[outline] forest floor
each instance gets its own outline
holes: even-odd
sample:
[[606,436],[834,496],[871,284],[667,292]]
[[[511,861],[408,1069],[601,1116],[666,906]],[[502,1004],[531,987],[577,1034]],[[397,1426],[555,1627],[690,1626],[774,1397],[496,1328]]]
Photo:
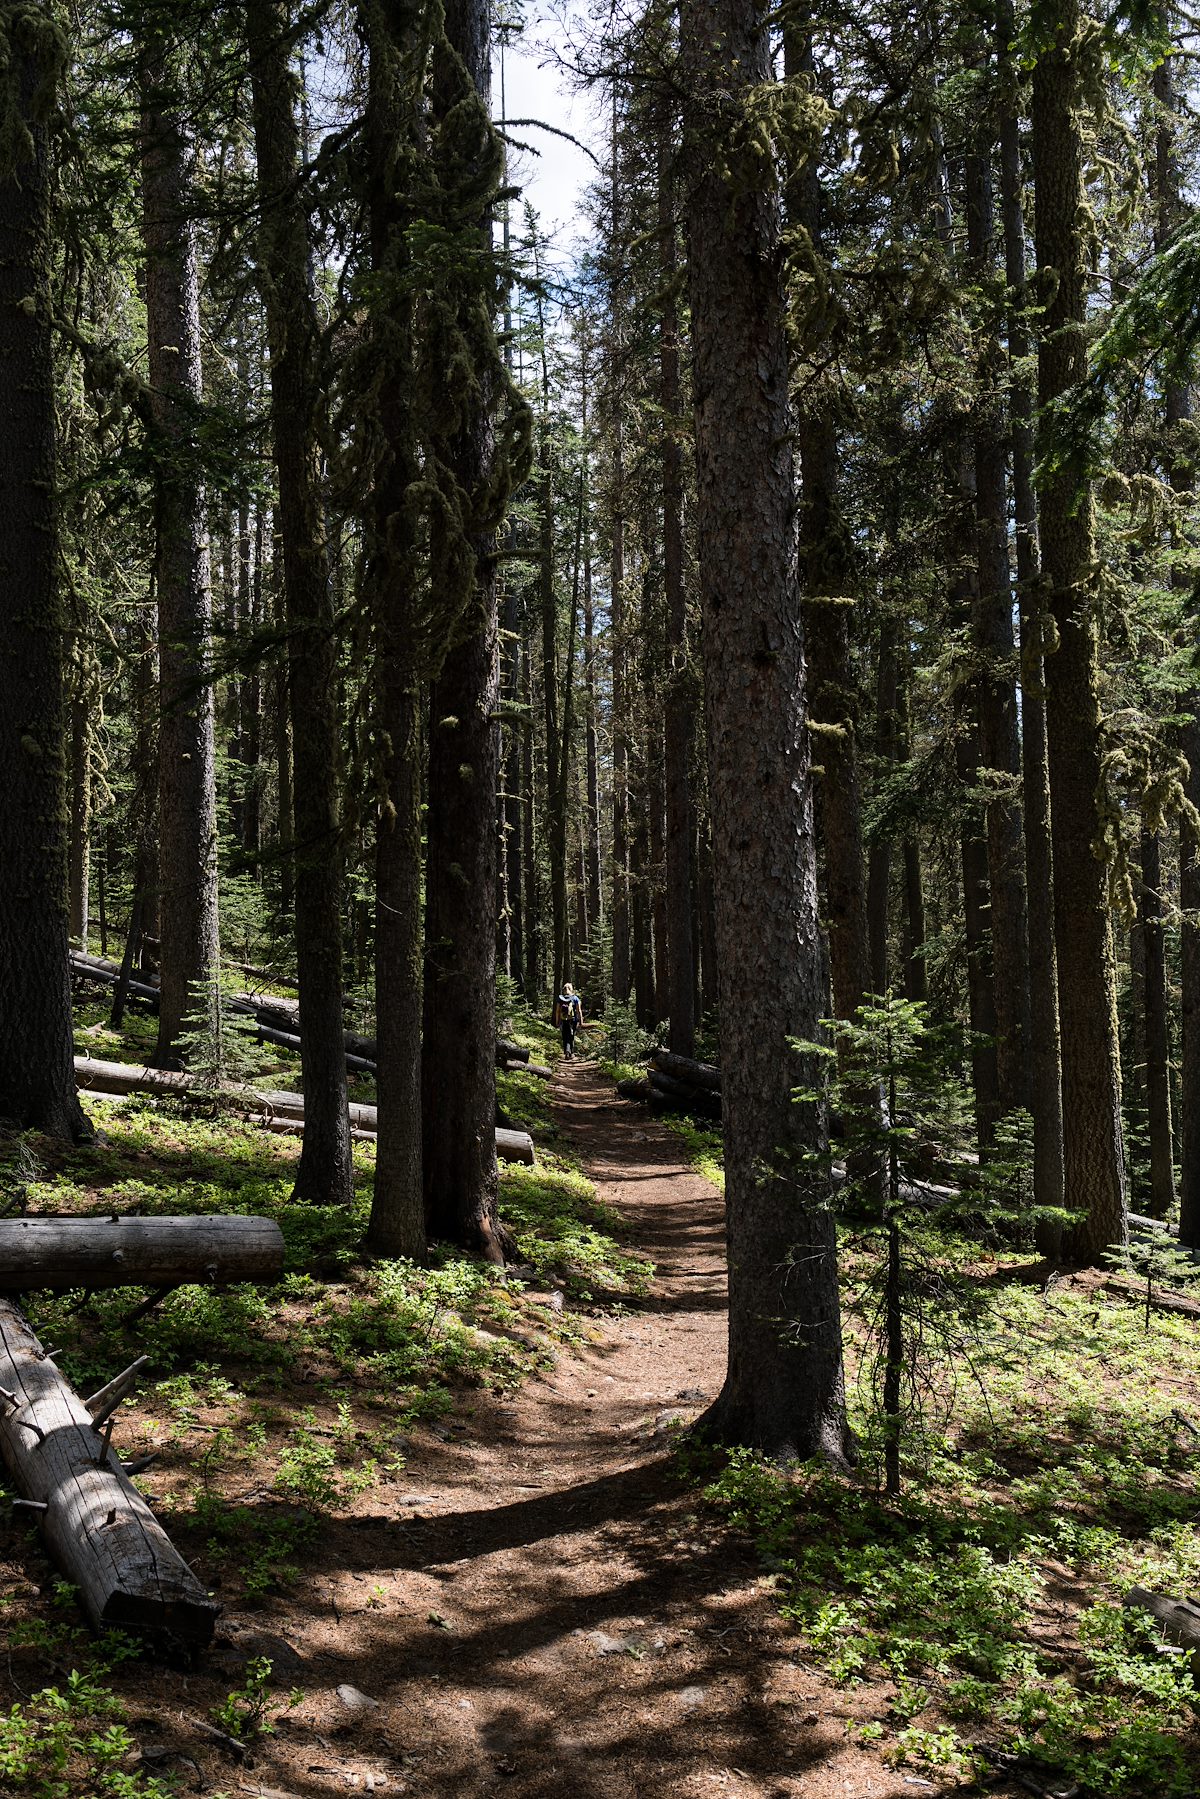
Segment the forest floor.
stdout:
[[[725,1358],[723,1204],[686,1135],[620,1098],[596,1064],[562,1064],[548,1093],[528,1088],[559,1134],[542,1173],[508,1171],[505,1202],[529,1262],[524,1292],[453,1258],[430,1272],[359,1262],[354,1223],[287,1204],[290,1145],[239,1126],[116,1109],[109,1144],[70,1159],[31,1191],[37,1209],[273,1209],[285,1227],[291,1272],[272,1295],[187,1289],[140,1327],[163,1375],[121,1413],[122,1450],[162,1452],[143,1484],[172,1534],[225,1605],[212,1652],[190,1670],[97,1656],[26,1526],[13,1523],[3,1555],[11,1716],[0,1716],[0,1792],[40,1799],[202,1792],[214,1799],[307,1799],[349,1791],[524,1799],[733,1795],[769,1799],[909,1799],[921,1793],[980,1792],[961,1742],[995,1737],[997,1707],[1010,1705],[1004,1743],[1052,1744],[1050,1765],[1085,1777],[991,1769],[988,1793],[1197,1794],[1174,1749],[1188,1701],[1113,1600],[1135,1577],[1181,1589],[1195,1573],[1196,1454],[1171,1407],[1200,1401],[1193,1323],[1167,1317],[1146,1337],[1137,1314],[1088,1276],[1031,1285],[1016,1256],[975,1271],[1008,1308],[990,1342],[992,1399],[966,1419],[949,1457],[889,1507],[870,1485],[777,1476],[678,1449],[679,1431],[718,1390]],[[111,1373],[126,1298],[97,1296],[89,1308],[42,1298],[32,1314],[80,1385]]]
[[271,1799],[353,1790],[510,1799],[649,1799],[654,1794],[899,1799],[958,1785],[882,1768],[878,1756],[848,1741],[846,1720],[870,1717],[878,1697],[867,1687],[849,1693],[802,1665],[757,1557],[716,1516],[702,1518],[670,1455],[676,1429],[717,1393],[725,1360],[724,1206],[717,1189],[693,1170],[672,1130],[621,1099],[592,1063],[561,1064],[549,1099],[572,1153],[657,1271],[645,1300],[507,1398],[481,1397],[458,1408],[452,1441],[427,1433],[408,1450],[403,1492],[385,1514],[365,1510],[327,1533],[305,1571],[307,1614],[297,1618],[294,1598],[223,1621],[234,1664],[241,1641],[283,1659],[304,1699],[254,1751],[254,1768],[232,1782],[192,1745],[213,1783]]

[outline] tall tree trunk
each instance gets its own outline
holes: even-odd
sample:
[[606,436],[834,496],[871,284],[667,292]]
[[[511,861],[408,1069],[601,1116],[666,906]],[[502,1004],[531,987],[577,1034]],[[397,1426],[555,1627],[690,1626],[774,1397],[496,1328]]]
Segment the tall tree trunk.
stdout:
[[602,930],[604,913],[602,878],[602,839],[600,803],[595,621],[590,521],[584,547],[584,666],[586,789],[586,882],[590,938],[594,939]]
[[[495,1148],[495,976],[497,843],[493,809],[498,776],[499,626],[493,528],[486,524],[473,531],[474,586],[459,639],[449,650],[431,694],[426,889],[426,938],[423,1080],[425,1216],[429,1236],[454,1242],[496,1264],[504,1261],[505,1241],[498,1215],[498,1177]],[[447,0],[444,16],[446,44],[436,53],[432,97],[434,117],[444,120],[470,96],[478,99],[476,177],[491,145],[489,12],[487,0]],[[491,417],[497,373],[481,358],[472,401],[464,410],[452,449],[455,479],[476,504],[494,474],[495,449]],[[490,195],[479,218],[479,253],[486,260],[493,240]],[[472,311],[483,306],[473,293],[461,303]]]
[[309,231],[299,180],[301,149],[290,55],[292,22],[286,0],[247,0],[246,17],[260,212],[258,258],[266,314],[279,511],[288,683],[294,759],[295,928],[305,1124],[293,1198],[302,1203],[351,1205],[353,1185],[344,1034],[341,900],[343,859],[338,771],[340,750],[334,624],[320,475],[319,411],[322,392],[318,320],[308,279]]
[[[541,627],[543,710],[546,756],[546,835],[549,854],[552,944],[550,962],[555,996],[561,991],[567,950],[565,831],[564,791],[561,779],[562,747],[559,702],[557,596],[555,578],[555,518],[553,481],[548,434],[548,419],[544,419],[542,435],[543,466],[539,487],[539,549],[538,582]],[[549,408],[548,390],[544,389],[543,408]]]
[[[243,827],[242,846],[255,878],[261,882],[262,872],[259,860],[262,844],[262,691],[261,660],[256,649],[254,660],[244,683],[242,713],[244,736],[243,762],[246,772],[246,789],[243,807]],[[264,512],[262,506],[256,506],[250,577],[247,619],[252,634],[259,632],[263,624],[263,592]]]
[[71,1143],[90,1134],[75,1092],[70,984],[68,976],[66,722],[64,682],[68,624],[57,568],[54,363],[49,322],[53,253],[50,230],[48,109],[56,72],[37,56],[36,35],[16,32],[9,7],[0,28],[10,39],[1,81],[10,118],[10,164],[0,169],[0,490],[4,528],[0,610],[0,867],[0,1122],[15,1130],[34,1129]]
[[611,476],[609,497],[611,546],[610,642],[611,646],[612,810],[613,882],[611,914],[612,934],[612,992],[619,1005],[629,1004],[632,982],[630,837],[629,832],[629,744],[628,731],[625,521],[627,504],[623,438],[624,352],[623,332],[624,312],[618,260],[622,256],[616,91],[614,87],[611,148],[610,233],[613,264],[610,333]]
[[[840,504],[837,430],[828,395],[816,386],[815,397],[800,406],[796,429],[801,475],[800,568],[805,591],[804,630],[808,667],[810,716],[818,730],[815,753],[821,763],[815,803],[819,834],[824,847],[826,912],[833,1011],[841,1019],[851,1018],[872,986],[857,730],[859,700],[851,662],[850,629],[855,581],[850,543]],[[822,199],[817,159],[807,158],[788,185],[788,216],[805,231],[814,261],[822,255]],[[784,32],[785,74],[790,78],[813,74],[811,27],[803,15]],[[824,345],[804,346],[814,356]]]
[[753,0],[684,0],[680,42],[688,76],[689,274],[694,352],[698,522],[710,791],[714,832],[729,1246],[729,1364],[722,1392],[706,1419],[716,1435],[785,1459],[816,1454],[843,1464],[851,1451],[845,1415],[835,1229],[823,1184],[806,1169],[803,1155],[825,1143],[824,1109],[794,1103],[791,1090],[809,1074],[788,1039],[815,1037],[820,1003],[821,969],[796,541],[787,350],[779,252],[779,197],[742,163],[736,146],[747,92],[772,78],[765,17]]
[[[889,989],[889,933],[892,842],[884,832],[877,830],[869,846],[866,891],[866,902],[871,990],[879,996]],[[897,626],[890,614],[885,613],[880,625],[876,680],[875,757],[882,772],[887,772],[897,755],[897,709],[898,703]]]
[[[1033,1192],[1035,1206],[1046,1214],[1064,1207],[1062,1086],[1054,916],[1050,802],[1036,499],[1033,481],[1032,395],[1025,370],[1031,347],[1025,311],[1027,303],[1020,127],[1015,112],[1007,109],[999,126],[1006,287],[1009,295],[1007,338],[1015,552],[1019,603],[1021,671],[1021,758],[1024,825],[1030,1006],[1029,1102],[1034,1122]],[[997,16],[998,56],[1006,81],[1016,77],[1011,65],[1016,21],[1009,0],[1000,0]],[[1056,1253],[1062,1231],[1049,1221],[1039,1228],[1039,1243],[1045,1253]]]
[[198,1007],[208,1014],[218,973],[218,924],[214,704],[210,656],[211,600],[203,492],[193,447],[202,390],[197,241],[192,183],[194,154],[180,111],[177,90],[183,58],[151,28],[141,62],[143,231],[145,244],[148,364],[156,440],[156,571],[160,655],[159,834],[161,995],[155,1065],[168,1066],[177,1061],[177,1040],[185,1017]]
[[[1200,843],[1186,816],[1180,823],[1181,996],[1180,1142],[1180,1240],[1185,1246],[1200,1247]],[[1180,166],[1174,136],[1180,110],[1171,58],[1165,59],[1154,72],[1153,91],[1159,110],[1155,149],[1155,243],[1161,253],[1183,218]],[[1186,384],[1174,378],[1167,382],[1164,396],[1170,483],[1182,502],[1195,491],[1195,460],[1188,433],[1192,413],[1191,392]],[[1181,734],[1181,747],[1188,766],[1186,794],[1193,806],[1200,807],[1200,688],[1194,687],[1181,706],[1190,716]],[[1172,584],[1181,590],[1192,587],[1192,569],[1177,564],[1172,573]]]
[[[1002,352],[997,333],[988,329],[979,355],[979,392],[972,421],[976,518],[976,583],[971,622],[973,643],[981,666],[976,686],[979,717],[979,774],[988,792],[985,808],[998,1108],[1001,1114],[1029,1106],[1028,1056],[1031,1031],[1025,884],[1021,811],[1017,792],[1020,767],[1004,436],[998,397],[1003,385]],[[966,162],[968,245],[971,274],[982,285],[994,280],[995,242],[991,163],[992,131],[980,130]]]
[[394,181],[396,146],[411,139],[411,27],[376,0],[361,0],[360,24],[368,53],[366,132],[371,267],[381,295],[373,332],[373,370],[383,448],[373,481],[367,536],[369,584],[376,636],[376,706],[384,753],[382,771],[385,795],[376,829],[376,975],[378,1126],[376,1173],[367,1241],[374,1254],[424,1260],[426,1249],[422,1172],[422,1106],[421,1065],[423,944],[421,898],[421,674],[415,645],[418,598],[416,584],[417,547],[408,509],[409,491],[420,470],[413,412],[413,321],[408,276],[407,195]]
[[683,559],[683,453],[680,438],[680,371],[677,281],[678,267],[673,144],[669,111],[665,108],[657,145],[659,271],[664,303],[659,328],[659,395],[663,421],[662,477],[663,563],[668,659],[663,767],[665,791],[665,915],[667,964],[665,1001],[671,1051],[693,1058],[695,1047],[689,770],[694,709],[693,684],[688,651]]
[[[1040,484],[1040,535],[1043,570],[1059,642],[1045,663],[1063,1090],[1065,1192],[1068,1205],[1086,1214],[1070,1237],[1070,1254],[1092,1262],[1128,1237],[1121,1125],[1113,949],[1105,864],[1094,853],[1103,836],[1100,813],[1101,765],[1093,508],[1085,470],[1073,454],[1048,465]],[[1032,110],[1037,262],[1049,274],[1038,344],[1038,396],[1043,411],[1086,376],[1086,271],[1083,236],[1086,199],[1082,176],[1081,85],[1078,51],[1082,22],[1077,0],[1058,0],[1046,9],[1045,27],[1051,39],[1034,66]]]

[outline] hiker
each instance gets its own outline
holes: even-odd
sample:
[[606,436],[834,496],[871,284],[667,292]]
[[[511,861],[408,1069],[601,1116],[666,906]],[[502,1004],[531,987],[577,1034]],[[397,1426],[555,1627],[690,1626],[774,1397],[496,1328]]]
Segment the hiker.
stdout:
[[564,1052],[566,1059],[574,1059],[574,1043],[577,1030],[584,1025],[581,1000],[571,983],[567,982],[555,1003],[554,1022],[560,1027]]

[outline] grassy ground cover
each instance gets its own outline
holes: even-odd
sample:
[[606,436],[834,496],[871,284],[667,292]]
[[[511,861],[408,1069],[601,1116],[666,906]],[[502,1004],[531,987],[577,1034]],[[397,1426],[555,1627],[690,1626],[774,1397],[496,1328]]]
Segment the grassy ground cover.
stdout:
[[[387,1506],[386,1488],[402,1485],[410,1445],[423,1433],[458,1433],[474,1404],[499,1398],[597,1328],[594,1321],[646,1290],[653,1270],[621,1237],[619,1223],[577,1169],[551,1151],[535,1167],[502,1169],[502,1210],[517,1239],[524,1276],[515,1279],[449,1250],[437,1251],[429,1267],[363,1258],[360,1250],[370,1199],[374,1146],[357,1144],[354,1210],[294,1206],[289,1197],[299,1144],[201,1106],[134,1098],[112,1105],[90,1102],[102,1139],[68,1154],[35,1139],[11,1145],[6,1186],[10,1203],[57,1214],[251,1212],[276,1218],[287,1246],[283,1278],[275,1287],[182,1288],[140,1320],[131,1315],[145,1295],[137,1288],[81,1297],[29,1294],[28,1316],[74,1386],[90,1392],[138,1352],[151,1358],[141,1389],[118,1413],[114,1438],[126,1459],[154,1451],[158,1462],[138,1481],[189,1560],[225,1604],[241,1609],[280,1602],[328,1525],[364,1504]],[[43,1559],[35,1533],[17,1513],[8,1527],[7,1577],[0,1587],[14,1703],[0,1717],[0,1789],[30,1799],[164,1794],[175,1789],[133,1755],[113,1676],[133,1645],[92,1639],[82,1625],[71,1592]],[[519,1075],[502,1077],[505,1105],[546,1136],[545,1083]],[[261,1727],[265,1688],[250,1671],[245,1687],[231,1692],[218,1727]],[[98,1054],[136,1055],[143,1020],[116,1040],[102,1042]],[[562,1312],[545,1303],[556,1286],[576,1302]]]

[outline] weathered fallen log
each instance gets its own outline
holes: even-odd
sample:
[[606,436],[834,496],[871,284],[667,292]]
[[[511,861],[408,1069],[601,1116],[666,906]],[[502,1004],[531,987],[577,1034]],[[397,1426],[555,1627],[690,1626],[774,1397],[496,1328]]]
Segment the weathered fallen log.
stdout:
[[721,1071],[714,1065],[700,1062],[662,1049],[652,1051],[651,1060],[659,1071],[691,1087],[717,1094],[721,1093]]
[[51,1557],[78,1589],[87,1615],[97,1628],[115,1627],[151,1638],[157,1645],[196,1650],[210,1642],[219,1608],[169,1540],[144,1499],[127,1478],[104,1433],[97,1430],[84,1402],[70,1387],[43,1350],[24,1316],[11,1301],[0,1300],[0,1455],[21,1496],[31,1502]]
[[533,1141],[529,1134],[523,1131],[497,1127],[495,1133],[497,1155],[499,1159],[531,1166],[535,1160]]
[[528,1063],[530,1058],[530,1051],[508,1040],[498,1039],[496,1045],[496,1056],[497,1064],[501,1066],[507,1061],[513,1061],[523,1063]]
[[[269,1126],[274,1119],[304,1121],[304,1100],[302,1094],[246,1088],[213,1089],[199,1086],[189,1074],[124,1065],[79,1056],[75,1058],[76,1082],[82,1092],[91,1086],[109,1096],[143,1091],[195,1098],[243,1112],[247,1116]],[[534,1163],[534,1143],[526,1132],[507,1132],[503,1145],[497,1132],[497,1152],[504,1160]],[[375,1135],[379,1117],[375,1106],[351,1102],[348,1108],[351,1127]]]
[[107,1216],[99,1217],[28,1217],[0,1220],[0,1291],[96,1289],[132,1285],[232,1284],[243,1281],[276,1280],[283,1269],[283,1237],[275,1221],[254,1216],[222,1215],[180,1216]]
[[1165,1641],[1174,1646],[1190,1651],[1195,1672],[1200,1675],[1200,1604],[1189,1600],[1180,1600],[1136,1586],[1122,1600],[1124,1607],[1146,1611],[1156,1618],[1161,1627]]
[[647,1079],[652,1092],[676,1108],[712,1118],[719,1118],[721,1103],[719,1094],[704,1090],[665,1074],[657,1068],[648,1070]]

